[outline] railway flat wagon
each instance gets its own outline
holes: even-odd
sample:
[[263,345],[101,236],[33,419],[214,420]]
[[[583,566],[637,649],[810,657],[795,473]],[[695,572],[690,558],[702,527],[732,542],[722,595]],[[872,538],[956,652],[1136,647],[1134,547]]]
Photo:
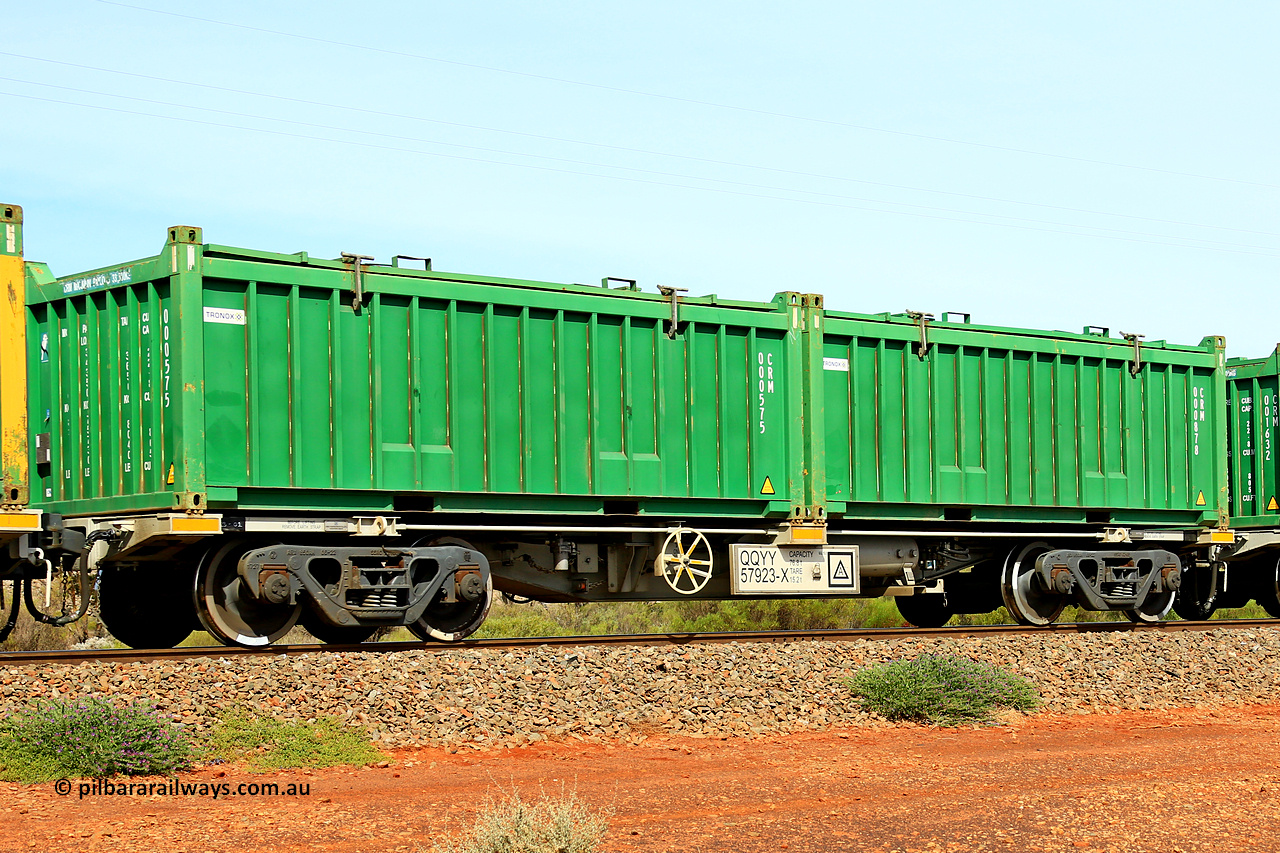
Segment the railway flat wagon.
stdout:
[[424,639],[461,640],[482,624],[495,593],[551,601],[750,596],[895,595],[905,616],[920,625],[1004,605],[1022,622],[1046,624],[1069,602],[1155,620],[1167,614],[1183,570],[1226,525],[1225,381],[1221,338],[1195,346],[971,325],[917,313],[868,315],[826,312],[821,296],[788,289],[767,302],[733,301],[606,278],[599,287],[441,273],[427,259],[398,256],[385,266],[353,253],[331,260],[207,244],[199,227],[169,228],[159,254],[63,277],[21,255],[21,209],[6,206],[8,301],[0,304],[0,424],[4,433],[0,576],[14,585],[58,573],[79,583],[81,605],[96,577],[104,623],[130,645],[169,646],[200,626],[225,643],[267,644],[299,622],[324,640],[359,642],[381,626],[406,625]]
[[[493,578],[485,552],[529,532],[541,537],[513,558],[504,550],[506,589],[544,592],[539,570],[585,576],[557,591],[564,597],[607,583],[614,592],[647,595],[640,566],[655,534],[667,538],[672,519],[697,518],[710,528],[813,517],[815,496],[805,493],[803,387],[799,294],[781,294],[769,304],[640,292],[633,282],[608,278],[598,287],[443,274],[419,257],[377,266],[357,254],[329,260],[205,244],[199,228],[173,227],[158,255],[57,279],[42,262],[26,263],[25,298],[10,304],[10,347],[27,360],[5,377],[5,389],[25,381],[26,404],[3,411],[22,440],[6,470],[15,507],[32,498],[42,509],[109,538],[100,549],[102,616],[119,638],[162,645],[192,629],[183,604],[194,585],[199,623],[223,641],[269,643],[301,618],[313,632],[335,639],[356,639],[380,624],[409,624],[426,636],[455,640],[475,629],[488,607]],[[677,535],[669,555],[686,590],[660,585],[670,595],[702,589],[711,574],[702,531]],[[595,541],[564,539],[566,516],[585,517]],[[632,522],[601,541],[606,516]],[[466,542],[456,538],[481,519],[494,520]]]

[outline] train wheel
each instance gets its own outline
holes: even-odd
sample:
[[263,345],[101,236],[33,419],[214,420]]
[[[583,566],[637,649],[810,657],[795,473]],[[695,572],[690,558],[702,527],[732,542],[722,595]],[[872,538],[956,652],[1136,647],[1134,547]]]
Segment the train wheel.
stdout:
[[355,645],[367,641],[375,632],[377,628],[362,626],[335,626],[325,621],[312,606],[304,606],[300,619],[301,623],[306,630],[323,643],[334,645]]
[[436,601],[429,605],[421,618],[407,626],[411,633],[425,641],[456,642],[463,640],[480,628],[486,618],[493,599],[492,577],[490,576],[480,595],[472,601],[461,597],[456,602]]
[[937,593],[928,593],[909,596],[895,596],[895,602],[902,618],[912,625],[922,628],[937,628],[947,623],[953,614],[946,595]]
[[1182,584],[1176,594],[1173,606],[1174,612],[1184,620],[1195,621],[1208,620],[1219,606],[1218,570],[1212,565],[1191,564],[1182,574]]
[[238,571],[239,560],[246,553],[271,544],[239,540],[230,542],[207,553],[197,568],[194,590],[197,613],[205,630],[227,645],[258,646],[268,645],[283,636],[298,622],[303,606],[301,602],[294,604],[275,604],[252,595],[244,586]]
[[1051,550],[1047,543],[1036,542],[1011,550],[1005,561],[1001,577],[1001,591],[1004,603],[1011,616],[1020,624],[1041,626],[1053,623],[1062,613],[1068,600],[1066,596],[1048,588],[1035,569],[1035,562],[1037,557]]
[[107,566],[101,570],[99,584],[99,615],[108,632],[116,639],[133,648],[173,648],[191,634],[196,619],[189,592],[194,572],[194,566],[161,564],[127,568]]
[[1280,618],[1280,560],[1267,559],[1260,567],[1262,574],[1258,581],[1258,588],[1255,594],[1256,601],[1271,617]]
[[1136,623],[1154,623],[1166,621],[1169,614],[1173,609],[1175,601],[1175,593],[1171,589],[1160,593],[1150,593],[1137,609],[1125,610],[1124,613],[1129,620]]

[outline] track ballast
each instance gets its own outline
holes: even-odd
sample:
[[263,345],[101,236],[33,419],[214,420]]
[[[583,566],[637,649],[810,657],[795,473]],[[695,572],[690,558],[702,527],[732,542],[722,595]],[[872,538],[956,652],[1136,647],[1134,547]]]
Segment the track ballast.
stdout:
[[1155,623],[1101,622],[1062,623],[1046,627],[1028,627],[1019,625],[959,626],[925,629],[912,627],[783,631],[720,632],[481,639],[448,644],[419,642],[373,642],[356,645],[296,644],[251,648],[235,646],[185,647],[166,649],[78,649],[0,652],[0,666],[71,665],[93,662],[130,662],[240,656],[260,656],[363,652],[386,653],[424,650],[442,652],[464,649],[491,649],[502,650],[549,646],[561,647],[606,646],[673,646],[733,643],[781,643],[815,641],[889,640],[909,638],[968,637],[1031,634],[1124,633],[1152,631],[1208,631],[1220,629],[1280,628],[1280,622],[1273,619],[1178,621]]

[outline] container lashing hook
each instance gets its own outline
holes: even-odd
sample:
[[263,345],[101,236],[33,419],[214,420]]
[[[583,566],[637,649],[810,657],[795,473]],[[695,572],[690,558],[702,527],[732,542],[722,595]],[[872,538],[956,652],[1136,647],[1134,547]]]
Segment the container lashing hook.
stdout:
[[1141,347],[1140,340],[1146,336],[1142,334],[1132,334],[1121,331],[1120,333],[1124,339],[1133,345],[1133,358],[1130,365],[1130,370],[1131,376],[1137,376],[1141,369]]
[[353,310],[359,312],[363,304],[364,294],[361,262],[374,260],[373,256],[366,256],[352,253],[342,252],[341,257],[344,263],[351,263],[353,267],[354,284],[353,289],[354,294],[352,304]]
[[926,324],[936,318],[931,314],[907,309],[906,314],[910,318],[918,325],[920,338],[917,352],[918,358],[922,360],[926,357],[929,347]]
[[688,292],[688,288],[679,288],[659,285],[658,289],[661,295],[668,298],[670,305],[670,315],[669,326],[666,333],[669,339],[673,340],[677,337],[678,331],[678,293]]

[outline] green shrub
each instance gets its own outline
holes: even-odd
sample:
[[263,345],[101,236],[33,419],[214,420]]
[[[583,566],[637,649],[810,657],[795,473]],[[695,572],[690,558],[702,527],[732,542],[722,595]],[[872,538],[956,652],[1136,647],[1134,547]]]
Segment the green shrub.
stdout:
[[[473,636],[480,638],[532,637],[648,633],[688,633],[692,632],[890,628],[906,626],[893,598],[860,599],[759,599],[670,601],[512,604],[496,601],[484,626]],[[947,623],[953,626],[1006,625],[1014,621],[1003,606],[987,614],[957,614]],[[1069,605],[1058,622],[1126,621],[1124,613],[1087,611]],[[1242,610],[1220,611],[1214,618],[1266,618],[1266,614],[1254,603]],[[413,642],[414,638],[406,629],[397,629],[385,639]]]
[[337,719],[321,717],[315,723],[287,722],[267,717],[254,717],[238,709],[225,713],[213,730],[207,750],[210,757],[243,761],[252,767],[262,770],[302,767],[318,768],[339,765],[363,765],[386,758],[372,746],[365,731],[342,725]]
[[460,839],[447,841],[437,849],[438,853],[594,853],[607,831],[607,812],[593,810],[578,799],[575,792],[562,793],[557,799],[544,795],[536,802],[527,802],[521,798],[518,791],[514,791],[498,803],[490,799],[480,810],[471,831]]
[[136,705],[115,705],[98,697],[74,702],[41,702],[29,713],[0,723],[0,776],[9,781],[29,783],[50,781],[63,778],[167,774],[190,767],[192,755],[190,743],[178,727],[160,717],[149,708]]
[[491,615],[482,626],[473,636],[477,638],[517,638],[562,636],[569,633],[553,619],[541,612],[526,609],[519,612],[500,612]]
[[874,666],[856,675],[849,683],[852,690],[861,697],[865,708],[891,720],[911,720],[950,726],[971,723],[989,722],[997,708],[1007,708],[1025,712],[1033,711],[1041,704],[1036,690],[1026,679],[995,667],[975,662],[966,658],[946,655],[922,655],[911,660],[895,661]]

